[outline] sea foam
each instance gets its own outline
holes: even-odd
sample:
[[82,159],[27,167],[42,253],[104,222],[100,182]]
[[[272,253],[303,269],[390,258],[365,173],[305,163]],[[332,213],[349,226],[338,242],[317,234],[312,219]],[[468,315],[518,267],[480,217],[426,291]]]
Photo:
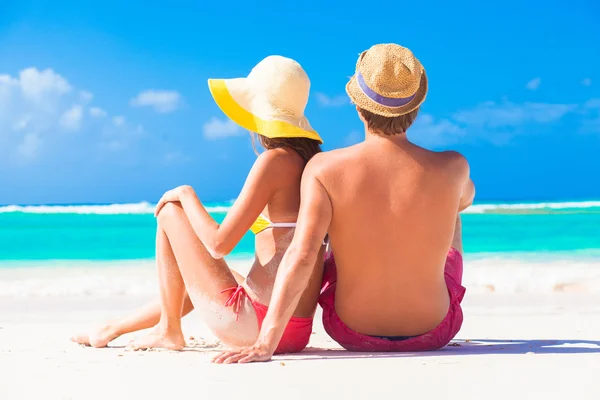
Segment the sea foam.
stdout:
[[[76,296],[158,295],[156,270],[153,259],[131,261],[94,262],[86,261],[68,261],[20,262],[21,266],[16,265],[8,266],[0,264],[0,298],[14,298]],[[464,269],[463,284],[469,293],[485,293],[508,294],[520,293],[533,294],[546,294],[564,292],[600,293],[600,260],[580,260],[526,261],[496,257],[482,259],[466,260]],[[230,267],[244,275],[252,264],[252,259],[242,260],[229,260]]]
[[[153,214],[155,210],[155,205],[148,202],[141,202],[139,203],[111,204],[105,205],[44,205],[26,206],[16,205],[0,206],[0,213],[18,213],[41,214],[94,214],[107,215],[130,214]],[[229,211],[230,206],[218,205],[212,206],[207,204],[206,208],[208,212],[217,213],[225,213]]]
[[480,214],[487,213],[491,214],[498,213],[521,213],[546,211],[551,212],[570,210],[577,211],[595,211],[600,212],[600,201],[584,201],[580,202],[553,202],[531,203],[481,204],[475,204],[468,208],[464,213],[473,214]]
[[[101,214],[105,215],[118,214],[153,214],[155,205],[148,202],[133,203],[98,205],[12,205],[0,206],[0,213],[59,214]],[[571,212],[600,212],[600,201],[583,201],[581,202],[552,202],[530,203],[503,203],[475,204],[463,212],[466,214],[524,213],[557,212],[571,210]],[[208,212],[217,213],[228,213],[234,200],[228,202],[216,203],[209,203],[205,205]]]

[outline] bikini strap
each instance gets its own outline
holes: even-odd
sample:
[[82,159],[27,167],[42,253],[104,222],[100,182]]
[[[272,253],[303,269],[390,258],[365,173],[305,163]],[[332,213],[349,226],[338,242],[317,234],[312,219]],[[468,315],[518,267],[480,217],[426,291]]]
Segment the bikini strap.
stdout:
[[232,306],[234,312],[236,316],[236,323],[239,318],[239,313],[241,305],[241,301],[243,300],[244,296],[248,296],[243,286],[239,285],[235,287],[226,288],[222,290],[221,293],[224,293],[229,291],[232,292],[224,304],[227,307]]
[[272,228],[295,228],[297,224],[298,223],[290,222],[271,222],[269,226],[267,227]]

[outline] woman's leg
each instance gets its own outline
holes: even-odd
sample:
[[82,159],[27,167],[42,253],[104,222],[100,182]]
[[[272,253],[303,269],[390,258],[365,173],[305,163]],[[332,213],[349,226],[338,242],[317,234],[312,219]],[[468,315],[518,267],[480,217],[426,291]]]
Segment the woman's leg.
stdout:
[[[152,328],[159,322],[161,310],[160,299],[149,303],[136,311],[132,314],[120,319],[108,321],[101,327],[88,333],[79,334],[72,337],[71,340],[77,343],[98,348],[106,347],[110,342],[123,335],[141,330]],[[186,295],[182,312],[182,316],[189,314],[194,308],[188,295]]]
[[232,307],[227,307],[223,305],[232,292],[222,292],[226,289],[238,286],[236,278],[223,259],[213,259],[193,230],[181,206],[177,203],[168,203],[158,215],[159,228],[166,236],[166,240],[176,259],[158,263],[161,295],[161,309],[160,320],[156,329],[147,336],[132,343],[132,347],[137,348],[159,347],[177,350],[185,346],[181,329],[181,313],[186,289],[195,307],[203,316],[207,324],[224,343],[234,347],[247,345],[253,343],[258,333],[258,324],[254,310],[249,301],[244,297],[240,301],[239,315],[235,314]]
[[[151,328],[158,324],[161,314],[161,301],[158,299],[153,301],[131,314],[123,318],[109,321],[102,326],[92,331],[73,336],[71,340],[77,343],[98,348],[105,347],[113,340],[125,334]],[[175,263],[176,260],[167,238],[163,230],[158,228],[156,238],[156,254],[157,266],[166,263]],[[186,292],[181,313],[182,317],[190,313],[194,308],[189,296]],[[232,273],[239,285],[244,281],[244,277],[238,273],[232,270]]]
[[[132,314],[124,318],[107,322],[101,327],[89,333],[81,334],[72,337],[71,340],[78,343],[98,348],[107,346],[109,342],[124,334],[150,328],[158,324],[161,314],[161,301],[158,299],[146,305]],[[159,273],[160,273],[162,264],[169,263],[169,264],[176,263],[175,257],[164,232],[161,228],[158,228],[156,238],[156,260]],[[189,297],[186,292],[181,312],[182,317],[189,314],[194,308]]]

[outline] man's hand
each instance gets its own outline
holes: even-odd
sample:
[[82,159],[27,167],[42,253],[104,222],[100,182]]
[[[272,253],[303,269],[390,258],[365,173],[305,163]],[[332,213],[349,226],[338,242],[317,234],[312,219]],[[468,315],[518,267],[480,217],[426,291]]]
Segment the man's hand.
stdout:
[[166,203],[171,202],[176,202],[181,201],[181,197],[185,194],[194,193],[193,187],[187,185],[183,185],[174,189],[167,191],[161,198],[156,206],[154,215],[157,216]]
[[213,358],[211,362],[219,364],[243,363],[260,362],[265,362],[271,360],[274,350],[272,350],[266,346],[256,343],[255,345],[243,349],[223,352]]

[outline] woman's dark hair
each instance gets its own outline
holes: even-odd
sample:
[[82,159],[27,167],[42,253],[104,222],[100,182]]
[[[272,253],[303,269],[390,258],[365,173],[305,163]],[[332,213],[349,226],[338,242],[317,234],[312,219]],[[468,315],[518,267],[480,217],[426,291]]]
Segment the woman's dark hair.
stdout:
[[293,138],[269,138],[262,135],[252,133],[252,144],[255,152],[258,154],[255,144],[255,137],[257,137],[259,142],[263,148],[268,149],[266,150],[286,147],[294,150],[307,162],[316,154],[322,151],[319,142],[315,140],[301,137]]

